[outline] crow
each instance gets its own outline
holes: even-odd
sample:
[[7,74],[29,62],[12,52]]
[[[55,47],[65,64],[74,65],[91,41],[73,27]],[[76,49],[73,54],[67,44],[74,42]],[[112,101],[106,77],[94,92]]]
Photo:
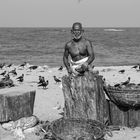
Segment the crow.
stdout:
[[22,74],[22,75],[17,78],[16,78],[19,82],[23,82],[24,78],[24,74]]
[[123,82],[120,84],[125,86],[128,85],[130,81],[130,77],[128,77],[128,80],[124,82]]
[[59,71],[63,70],[63,66],[59,66],[61,67],[57,70],[61,70]]
[[124,70],[120,70],[119,73],[124,73],[126,71]]
[[14,64],[10,63],[12,64],[10,64],[6,66],[10,68],[10,67]]
[[6,71],[5,71],[0,74],[1,75],[3,75],[3,77],[6,73]]
[[24,67],[27,63],[28,62],[25,62],[18,67]]
[[55,81],[57,82],[55,83],[58,83],[62,81],[55,76],[53,76]]
[[135,68],[135,69],[139,66],[137,65],[136,65],[131,68]]
[[1,70],[5,65],[5,63],[3,63],[1,64],[0,65]]
[[49,82],[47,79],[46,81],[45,81],[38,85],[38,87],[41,86],[44,88],[46,88],[48,86]]
[[121,87],[121,85],[122,84],[118,83],[113,86],[115,87]]
[[15,75],[17,75],[16,68],[15,69],[10,71],[9,73],[11,73]]
[[38,68],[38,66],[30,66],[29,68],[30,70],[34,70]]
[[39,76],[39,80],[38,84],[40,84],[44,82],[45,82],[45,78],[41,76]]

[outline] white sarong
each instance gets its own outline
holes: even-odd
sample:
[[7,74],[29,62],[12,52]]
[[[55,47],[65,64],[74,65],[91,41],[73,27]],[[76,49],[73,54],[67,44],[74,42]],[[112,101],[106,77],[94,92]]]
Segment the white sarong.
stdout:
[[72,71],[73,76],[75,76],[79,74],[75,69],[78,68],[80,68],[82,64],[86,62],[88,59],[88,57],[86,57],[80,60],[75,62],[71,60],[70,64]]

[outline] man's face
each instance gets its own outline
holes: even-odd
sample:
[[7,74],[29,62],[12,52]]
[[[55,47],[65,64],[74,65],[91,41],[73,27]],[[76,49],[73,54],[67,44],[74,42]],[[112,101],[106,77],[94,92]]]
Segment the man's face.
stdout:
[[74,39],[78,40],[79,39],[82,37],[83,31],[79,30],[72,30],[71,32]]

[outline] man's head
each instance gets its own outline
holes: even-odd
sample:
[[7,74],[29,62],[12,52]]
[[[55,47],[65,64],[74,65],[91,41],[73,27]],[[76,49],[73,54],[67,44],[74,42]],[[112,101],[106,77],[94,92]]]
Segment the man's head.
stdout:
[[78,22],[77,22],[73,24],[72,27],[71,32],[75,40],[76,38],[77,40],[81,38],[82,37],[82,33],[85,31],[82,29],[82,24]]

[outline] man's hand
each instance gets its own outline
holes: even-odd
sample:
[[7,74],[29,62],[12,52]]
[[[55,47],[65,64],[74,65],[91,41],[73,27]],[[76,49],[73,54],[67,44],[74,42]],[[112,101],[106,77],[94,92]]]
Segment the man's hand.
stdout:
[[86,62],[84,63],[83,63],[81,67],[83,71],[86,71],[88,68],[88,63]]
[[72,74],[72,70],[70,68],[67,70],[69,75],[70,75]]

